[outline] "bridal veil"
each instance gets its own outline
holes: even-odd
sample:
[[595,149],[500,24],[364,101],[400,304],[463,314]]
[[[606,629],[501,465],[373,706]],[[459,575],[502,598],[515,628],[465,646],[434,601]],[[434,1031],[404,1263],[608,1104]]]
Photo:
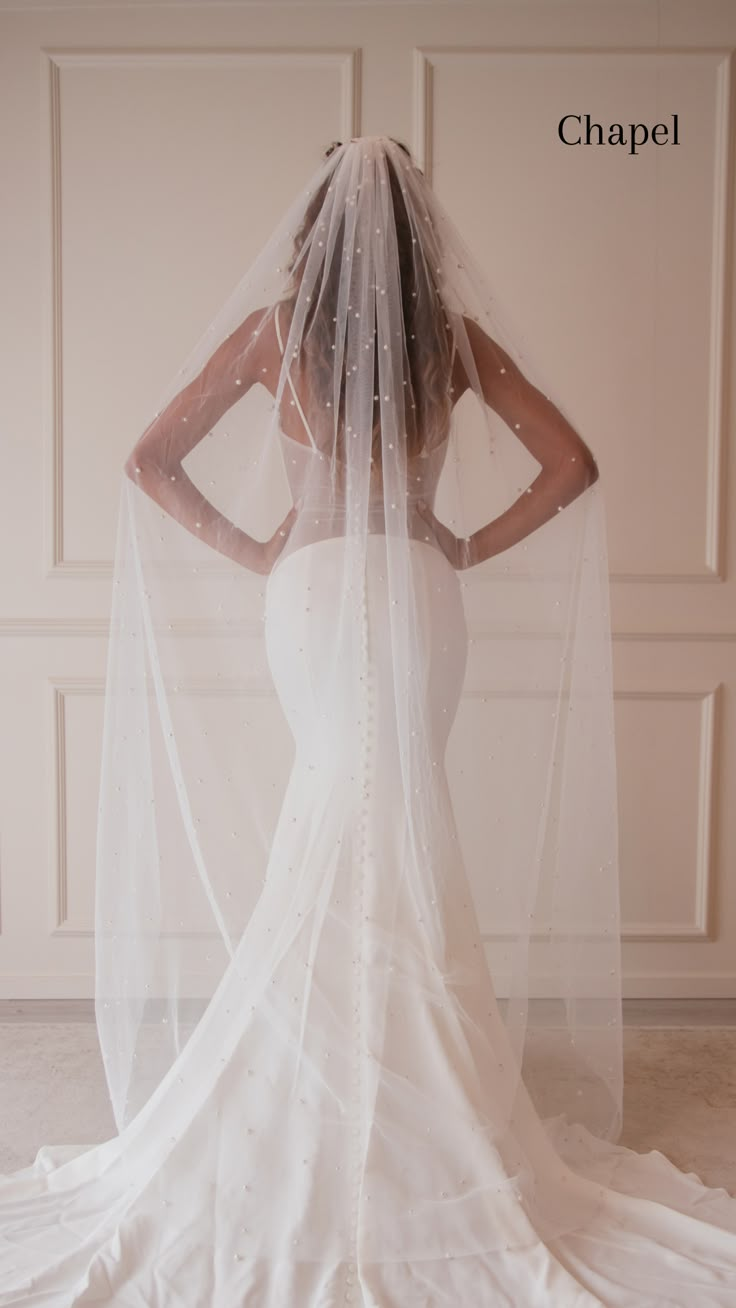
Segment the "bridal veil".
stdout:
[[[345,977],[325,986],[328,951],[361,950],[364,1057],[370,1068],[361,1129],[379,1132],[398,1171],[434,1147],[461,1158],[471,1182],[476,1134],[500,1141],[527,1093],[545,1121],[561,1116],[611,1142],[619,1136],[622,1097],[619,896],[609,597],[604,506],[594,462],[541,369],[522,353],[494,287],[404,145],[387,136],[363,136],[331,147],[165,390],[121,473],[98,819],[96,903],[96,1017],[109,1091],[120,1130],[177,1074],[211,1004],[226,994],[232,1043],[258,1021],[278,1053],[278,1104],[338,1121],[346,1106],[339,1064],[349,1040],[334,1002]],[[372,746],[366,703],[366,567],[378,550],[386,604],[380,676],[391,691],[391,811],[403,814],[400,841],[387,830],[367,900],[336,894],[337,880],[355,861],[355,815],[365,794],[359,742]],[[299,686],[287,703],[273,691],[282,658],[301,653],[312,715],[305,730]],[[453,1095],[449,1079],[412,1073],[414,1051],[430,1046],[473,1091]],[[458,702],[427,704],[426,687],[445,656]],[[542,1215],[546,1231],[571,1229],[582,1215],[559,1195]],[[287,599],[296,651],[275,638],[267,606]],[[402,1247],[421,1257],[425,1214],[401,1232]],[[534,1209],[534,1179],[522,1161],[510,1173]],[[464,1209],[455,1252],[481,1239]],[[229,1054],[223,1042],[209,1051],[212,1078]],[[311,645],[314,614],[323,618],[319,659]],[[302,813],[298,847],[289,841],[289,821]],[[426,609],[441,616],[428,643]],[[595,450],[596,431],[578,433]],[[246,1126],[230,1143],[243,1150]]]

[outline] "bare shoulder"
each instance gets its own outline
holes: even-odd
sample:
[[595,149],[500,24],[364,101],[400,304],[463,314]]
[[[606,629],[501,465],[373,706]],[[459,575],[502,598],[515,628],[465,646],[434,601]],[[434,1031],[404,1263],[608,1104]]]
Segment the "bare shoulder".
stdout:
[[206,367],[213,377],[228,376],[237,362],[238,381],[244,391],[261,379],[263,367],[268,367],[273,360],[274,352],[278,353],[273,316],[273,305],[254,310],[226,337],[212,355]]
[[[479,384],[487,403],[496,408],[496,400],[501,400],[513,385],[518,386],[522,377],[516,364],[496,340],[485,331],[475,319],[463,314],[463,322],[471,350]],[[471,385],[464,364],[462,364],[461,386],[463,390]]]
[[[493,405],[493,400],[499,388],[499,382],[503,375],[502,369],[514,370],[514,365],[495,340],[487,334],[475,319],[462,314],[462,321],[470,348],[477,380],[487,402]],[[452,380],[455,404],[463,394],[475,385],[470,379],[460,348],[455,351]]]
[[268,353],[276,341],[276,334],[274,318],[276,306],[270,305],[252,311],[237,330],[244,345],[249,343],[253,346],[252,353],[261,356]]

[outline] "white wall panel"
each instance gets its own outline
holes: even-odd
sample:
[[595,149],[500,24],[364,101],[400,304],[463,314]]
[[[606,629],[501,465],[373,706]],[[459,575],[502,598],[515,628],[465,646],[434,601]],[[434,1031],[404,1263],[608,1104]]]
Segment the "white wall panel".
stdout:
[[[547,390],[568,404],[598,460],[606,491],[612,588],[626,987],[630,996],[722,996],[736,991],[736,812],[728,801],[735,789],[736,457],[734,452],[733,135],[732,51],[736,37],[736,9],[728,2],[627,3],[322,4],[280,5],[69,6],[62,0],[35,9],[0,0],[1,168],[8,196],[0,268],[5,294],[0,330],[5,370],[2,438],[7,470],[0,523],[0,678],[4,726],[0,756],[0,996],[90,996],[93,982],[94,847],[111,563],[120,468],[165,382],[266,239],[273,222],[316,166],[329,140],[382,131],[405,139],[513,313],[525,349],[548,358]],[[566,147],[556,136],[561,115],[590,112],[598,121],[679,121],[679,147]],[[472,759],[472,720],[489,688],[482,657],[495,628],[482,583],[469,588],[473,669],[452,750]],[[258,707],[270,736],[268,693]],[[503,946],[484,920],[489,950]]]

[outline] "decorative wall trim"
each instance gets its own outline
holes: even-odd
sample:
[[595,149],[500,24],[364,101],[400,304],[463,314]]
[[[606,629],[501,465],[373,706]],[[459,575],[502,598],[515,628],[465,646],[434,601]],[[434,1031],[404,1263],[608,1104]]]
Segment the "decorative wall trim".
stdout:
[[712,55],[721,59],[715,68],[714,172],[712,197],[713,233],[713,255],[710,284],[711,312],[707,424],[706,429],[706,513],[703,567],[684,573],[610,572],[610,581],[632,583],[721,583],[725,582],[725,474],[727,410],[724,377],[724,360],[728,358],[729,333],[726,290],[732,258],[731,247],[730,197],[733,157],[730,107],[733,53],[732,48],[670,47],[610,47],[603,45],[554,49],[529,46],[417,47],[414,51],[414,100],[415,158],[431,185],[433,165],[434,70],[445,60],[473,60],[502,55],[519,62],[527,58],[554,60],[561,57],[619,56],[625,59],[661,57],[664,61]]
[[[94,939],[94,929],[67,925],[69,870],[67,844],[67,765],[66,742],[66,703],[71,696],[84,695],[105,696],[105,678],[93,676],[50,678],[53,752],[50,880],[48,936],[54,937]],[[247,684],[227,678],[216,681],[188,677],[173,692],[187,695],[265,700],[274,700],[276,696],[270,681],[263,680]],[[162,932],[162,935],[197,941],[221,938],[215,929],[208,931],[189,930]],[[96,827],[97,810],[95,806],[94,822]],[[2,981],[0,977],[0,996],[2,996]]]
[[[698,701],[701,707],[697,809],[697,851],[694,872],[694,915],[690,922],[671,922],[666,920],[643,922],[621,922],[620,934],[622,942],[655,942],[659,943],[684,942],[709,942],[715,940],[714,878],[716,867],[714,833],[716,818],[717,776],[717,745],[722,727],[724,687],[720,682],[713,687],[690,690],[622,690],[614,693],[614,700],[635,699],[639,700]],[[509,692],[498,692],[491,689],[475,688],[465,692],[462,699],[483,699],[507,696]],[[513,938],[513,932],[480,932],[484,944],[502,944]],[[546,933],[532,931],[530,940],[546,940]],[[541,690],[538,697],[554,698]]]
[[48,467],[49,471],[47,522],[47,577],[96,580],[112,575],[112,559],[69,559],[64,552],[64,489],[63,370],[61,224],[62,167],[61,162],[61,70],[70,68],[153,67],[242,67],[272,65],[287,69],[296,67],[337,68],[340,74],[339,131],[345,139],[359,133],[361,86],[361,50],[293,50],[267,47],[257,50],[188,51],[159,49],[128,52],[111,49],[68,51],[43,50],[47,59],[49,202],[51,225],[48,238],[49,264],[47,295],[49,393],[47,424],[49,435]]
[[[46,639],[58,637],[78,637],[107,638],[109,633],[109,618],[50,618],[28,616],[0,618],[0,638],[23,638],[36,636]],[[697,643],[736,642],[736,631],[643,631],[616,631],[611,633],[613,642],[669,643]],[[219,628],[213,625],[192,622],[188,624],[174,623],[171,629],[182,635],[198,637],[208,633],[214,635],[260,636],[263,628],[255,623],[236,627],[224,626]],[[544,633],[537,632],[520,633],[476,629],[469,632],[474,640],[491,641],[507,638],[522,640],[529,636],[537,641]]]
[[81,934],[66,927],[68,905],[67,801],[66,702],[70,695],[103,695],[105,682],[102,677],[86,677],[49,678],[51,696],[53,756],[51,842],[49,913],[48,935],[52,936]]

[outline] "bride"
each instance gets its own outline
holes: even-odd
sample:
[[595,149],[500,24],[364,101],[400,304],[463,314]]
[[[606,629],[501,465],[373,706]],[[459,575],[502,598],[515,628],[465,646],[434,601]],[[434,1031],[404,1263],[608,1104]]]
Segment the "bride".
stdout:
[[95,1018],[118,1134],[99,1145],[43,1145],[30,1166],[0,1179],[0,1306],[112,1304],[119,1308],[566,1308],[736,1305],[736,1199],[653,1151],[641,1155],[620,1145],[622,1065],[616,797],[605,522],[597,462],[526,356],[483,272],[402,143],[367,135],[332,147],[177,374],[126,461],[120,489],[97,829],[95,923]]

